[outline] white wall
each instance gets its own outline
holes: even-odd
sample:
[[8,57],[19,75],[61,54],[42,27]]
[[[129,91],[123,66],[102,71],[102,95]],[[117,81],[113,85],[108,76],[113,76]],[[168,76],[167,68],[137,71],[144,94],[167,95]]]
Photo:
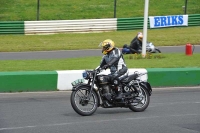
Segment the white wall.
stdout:
[[[78,79],[82,79],[82,72],[85,70],[63,70],[61,71],[57,71],[58,75],[57,88],[59,90],[71,90],[72,88],[71,82],[72,82]],[[140,73],[147,73],[147,70],[142,68],[140,69],[129,69],[129,74],[133,74],[136,70],[137,71]],[[145,81],[147,81],[148,77],[148,75],[146,74],[142,76],[141,75],[141,79]],[[107,70],[102,72],[102,74],[109,74],[110,72],[110,71],[108,68]],[[85,82],[87,82],[86,80]]]

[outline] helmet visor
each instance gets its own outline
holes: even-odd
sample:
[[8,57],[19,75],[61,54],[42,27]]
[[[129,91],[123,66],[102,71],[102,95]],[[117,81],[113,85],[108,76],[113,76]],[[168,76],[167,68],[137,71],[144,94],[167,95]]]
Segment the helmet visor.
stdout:
[[101,42],[99,45],[99,47],[103,48],[102,49],[102,53],[104,54],[107,54],[107,50],[109,49],[109,45],[105,45],[105,42]]
[[110,44],[108,43],[107,42],[105,46],[105,42],[101,42],[99,45],[99,47],[102,47],[102,50],[108,50],[110,48]]

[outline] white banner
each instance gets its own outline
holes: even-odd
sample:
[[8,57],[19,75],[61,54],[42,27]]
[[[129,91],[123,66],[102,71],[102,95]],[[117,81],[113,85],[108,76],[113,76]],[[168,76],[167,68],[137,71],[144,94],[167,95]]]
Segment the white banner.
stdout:
[[149,17],[150,23],[150,28],[158,28],[163,27],[178,26],[188,26],[188,15],[172,15],[168,16],[151,16]]

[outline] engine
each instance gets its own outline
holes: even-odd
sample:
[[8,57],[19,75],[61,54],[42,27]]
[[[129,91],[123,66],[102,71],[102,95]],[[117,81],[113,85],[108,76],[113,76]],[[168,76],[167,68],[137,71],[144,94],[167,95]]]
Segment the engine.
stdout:
[[102,85],[102,94],[109,93],[111,93],[111,90],[109,85]]
[[100,92],[102,95],[104,100],[108,100],[110,103],[112,100],[113,90],[111,84],[110,85],[110,80],[108,76],[106,75],[98,75],[97,79],[100,87]]
[[109,93],[110,93],[111,88],[110,90],[109,79],[109,77],[105,75],[99,75],[97,78],[99,84],[102,89],[102,94]]
[[104,99],[110,101],[112,100],[112,90],[110,86],[108,85],[102,85],[101,89],[101,93]]

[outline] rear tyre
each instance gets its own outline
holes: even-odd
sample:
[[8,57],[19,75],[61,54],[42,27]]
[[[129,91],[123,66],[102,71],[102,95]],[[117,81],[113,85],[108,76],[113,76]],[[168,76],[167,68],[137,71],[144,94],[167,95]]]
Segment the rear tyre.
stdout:
[[161,53],[161,51],[159,49],[155,48],[155,53]]
[[143,86],[139,86],[141,87],[142,95],[141,96],[141,100],[137,103],[132,103],[129,105],[129,109],[135,112],[141,112],[145,110],[148,106],[150,102],[150,97],[148,92]]

